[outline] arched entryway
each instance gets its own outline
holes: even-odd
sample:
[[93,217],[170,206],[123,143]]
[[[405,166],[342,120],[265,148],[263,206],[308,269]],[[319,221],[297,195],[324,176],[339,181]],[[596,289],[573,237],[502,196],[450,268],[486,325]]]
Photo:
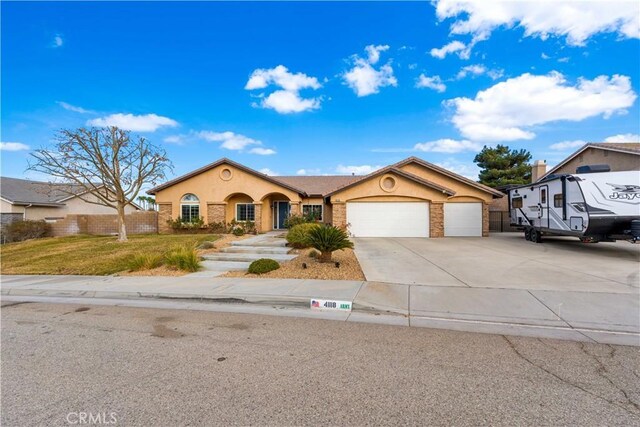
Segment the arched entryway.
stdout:
[[265,195],[262,199],[262,205],[263,217],[262,219],[263,229],[272,229],[276,230],[285,228],[285,219],[292,213],[291,204],[291,200],[285,194],[275,192]]
[[251,196],[244,193],[233,193],[224,200],[227,202],[225,215],[225,219],[227,223],[231,222],[232,220],[241,221],[255,221],[258,219],[256,214],[255,203]]

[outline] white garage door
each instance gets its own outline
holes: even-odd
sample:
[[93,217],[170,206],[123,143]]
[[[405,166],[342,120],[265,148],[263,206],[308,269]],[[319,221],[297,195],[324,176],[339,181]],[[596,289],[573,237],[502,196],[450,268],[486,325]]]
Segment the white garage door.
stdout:
[[429,237],[429,204],[425,202],[352,202],[347,204],[347,221],[350,225],[349,231],[356,237]]
[[444,236],[482,236],[482,203],[444,203]]

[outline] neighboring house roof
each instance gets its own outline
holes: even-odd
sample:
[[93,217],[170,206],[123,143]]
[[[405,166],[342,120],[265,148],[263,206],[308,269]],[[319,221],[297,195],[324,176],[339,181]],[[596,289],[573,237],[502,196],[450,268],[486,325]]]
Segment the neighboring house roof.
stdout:
[[469,185],[498,197],[503,197],[503,193],[499,191],[452,172],[416,157],[410,157],[402,161],[378,170],[364,176],[344,175],[322,176],[269,176],[254,170],[234,161],[224,158],[148,190],[146,194],[152,194],[193,177],[223,164],[227,164],[275,184],[307,196],[328,196],[348,187],[355,185],[359,182],[384,173],[393,172],[402,176],[450,195],[455,195],[455,191],[400,169],[405,165],[414,162],[424,167],[465,183]]
[[[53,183],[20,179],[7,177],[0,177],[0,197],[14,205],[26,206],[29,205],[47,207],[58,207],[65,206],[64,202],[74,197],[89,193],[82,185],[67,183]],[[136,208],[140,210],[143,209],[135,203],[129,203]]]
[[301,189],[309,196],[323,196],[332,192],[333,190],[344,187],[348,185],[361,180],[364,176],[343,175],[338,176],[274,176],[276,180]]
[[272,177],[254,170],[239,163],[233,161],[226,158],[223,158],[200,168],[157,186],[147,191],[147,193],[152,195],[161,190],[200,174],[223,164],[228,164],[246,172],[271,182],[298,193],[305,194],[304,190],[298,188],[277,180]]
[[631,142],[627,143],[587,143],[554,167],[548,171],[537,180],[539,181],[558,170],[585,151],[590,148],[611,151],[635,155],[640,155],[640,143],[634,143]]
[[55,206],[64,206],[63,200],[69,198],[69,193],[79,194],[85,191],[81,186],[69,184],[58,184],[20,179],[7,177],[0,177],[0,196],[15,205]]

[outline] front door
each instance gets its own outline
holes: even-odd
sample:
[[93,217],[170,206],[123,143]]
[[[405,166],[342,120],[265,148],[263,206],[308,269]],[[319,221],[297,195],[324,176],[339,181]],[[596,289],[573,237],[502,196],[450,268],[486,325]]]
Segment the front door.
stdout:
[[290,205],[288,201],[280,201],[276,203],[276,207],[275,211],[276,215],[275,228],[280,229],[285,229],[285,221],[288,217],[290,212]]

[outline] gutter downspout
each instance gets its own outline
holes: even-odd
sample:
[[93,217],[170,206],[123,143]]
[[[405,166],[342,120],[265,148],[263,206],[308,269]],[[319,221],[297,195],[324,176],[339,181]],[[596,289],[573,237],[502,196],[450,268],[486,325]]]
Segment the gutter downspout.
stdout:
[[28,220],[27,219],[27,208],[31,207],[34,205],[32,204],[28,204],[28,205],[24,207],[23,218],[24,221]]

